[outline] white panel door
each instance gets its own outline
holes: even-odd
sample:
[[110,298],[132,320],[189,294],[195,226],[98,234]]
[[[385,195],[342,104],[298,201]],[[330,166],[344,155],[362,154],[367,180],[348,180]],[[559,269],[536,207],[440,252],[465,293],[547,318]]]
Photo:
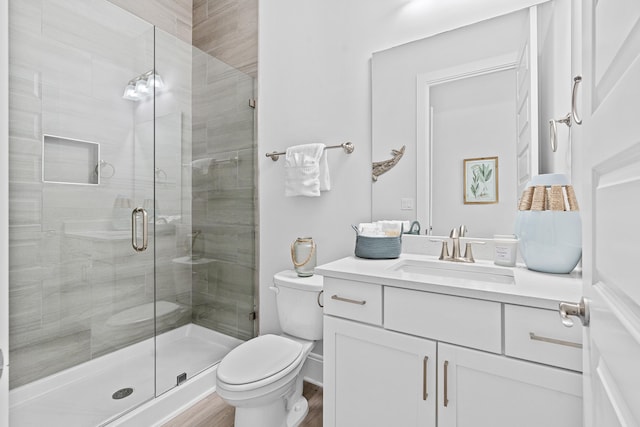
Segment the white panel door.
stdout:
[[0,3],[0,143],[0,356],[0,427],[8,427],[8,358],[8,247],[8,95],[8,47],[8,2],[4,1]]
[[397,333],[351,321],[324,316],[324,388],[323,421],[325,427],[353,427],[357,426],[378,427],[400,426],[407,427],[436,427],[436,342]]
[[585,426],[640,426],[640,289],[638,270],[637,244],[640,239],[639,213],[640,199],[640,2],[636,0],[587,0],[582,3],[582,67],[583,79],[580,89],[582,100],[578,105],[578,115],[582,115],[583,123],[580,140],[575,143],[583,161],[582,175],[586,181],[582,196],[583,220],[583,280],[584,294],[590,302],[590,327],[585,329],[584,370]]

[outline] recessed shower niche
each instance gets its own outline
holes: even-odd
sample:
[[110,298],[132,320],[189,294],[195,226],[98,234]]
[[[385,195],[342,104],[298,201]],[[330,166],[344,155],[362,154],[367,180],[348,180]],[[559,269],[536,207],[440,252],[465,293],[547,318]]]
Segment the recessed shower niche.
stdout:
[[73,184],[98,185],[100,176],[99,172],[100,152],[100,147],[99,143],[68,138],[44,134],[43,137],[42,177],[44,182]]

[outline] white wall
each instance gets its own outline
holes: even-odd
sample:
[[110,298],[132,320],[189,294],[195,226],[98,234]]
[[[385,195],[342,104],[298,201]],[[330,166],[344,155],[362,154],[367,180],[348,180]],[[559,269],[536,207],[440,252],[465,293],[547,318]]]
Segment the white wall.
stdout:
[[[291,267],[289,245],[298,236],[313,236],[318,245],[318,263],[324,263],[353,253],[354,235],[349,224],[370,220],[371,196],[371,124],[370,61],[372,53],[457,27],[540,3],[540,0],[453,0],[445,2],[432,0],[390,0],[382,1],[360,0],[269,0],[259,4],[258,140],[260,255],[259,279],[260,297],[260,333],[279,331],[274,297],[268,290],[274,273]],[[264,157],[265,152],[280,151],[293,144],[313,142],[340,143],[349,140],[355,144],[355,151],[350,157],[335,149],[328,154],[333,189],[319,198],[285,198],[283,184],[284,168],[282,159],[275,163]]]
[[[431,189],[432,197],[432,216],[433,234],[437,236],[448,236],[452,227],[465,223],[470,236],[487,238],[497,234],[509,234],[513,232],[516,214],[517,198],[516,147],[513,142],[516,131],[516,71],[512,69],[463,79],[434,86],[431,91],[433,142],[432,148],[433,158],[433,177],[441,177]],[[489,157],[498,156],[498,203],[486,204],[464,204],[464,166],[463,159]]]

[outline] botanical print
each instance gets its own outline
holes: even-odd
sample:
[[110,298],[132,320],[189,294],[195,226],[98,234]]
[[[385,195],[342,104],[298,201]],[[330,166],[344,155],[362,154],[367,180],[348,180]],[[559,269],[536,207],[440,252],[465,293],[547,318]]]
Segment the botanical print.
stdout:
[[475,204],[498,203],[498,157],[484,157],[486,158],[464,159],[464,204]]

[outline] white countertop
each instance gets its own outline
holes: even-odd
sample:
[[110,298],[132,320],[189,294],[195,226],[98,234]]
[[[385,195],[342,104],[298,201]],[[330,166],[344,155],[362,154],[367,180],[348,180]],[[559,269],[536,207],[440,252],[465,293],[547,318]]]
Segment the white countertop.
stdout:
[[[382,285],[438,293],[557,310],[560,301],[578,302],[582,295],[582,280],[580,272],[575,270],[570,274],[549,274],[530,271],[523,264],[512,267],[502,267],[494,265],[491,261],[478,260],[473,264],[460,265],[449,261],[439,261],[435,256],[403,253],[398,259],[384,260],[373,260],[357,258],[353,256],[344,258],[316,267],[315,273],[328,277]],[[513,275],[514,283],[496,283],[442,275],[421,274],[394,269],[402,263],[412,262],[442,263],[442,268],[456,268],[463,271],[467,269],[481,272],[485,270],[493,272],[502,270],[506,275]]]

